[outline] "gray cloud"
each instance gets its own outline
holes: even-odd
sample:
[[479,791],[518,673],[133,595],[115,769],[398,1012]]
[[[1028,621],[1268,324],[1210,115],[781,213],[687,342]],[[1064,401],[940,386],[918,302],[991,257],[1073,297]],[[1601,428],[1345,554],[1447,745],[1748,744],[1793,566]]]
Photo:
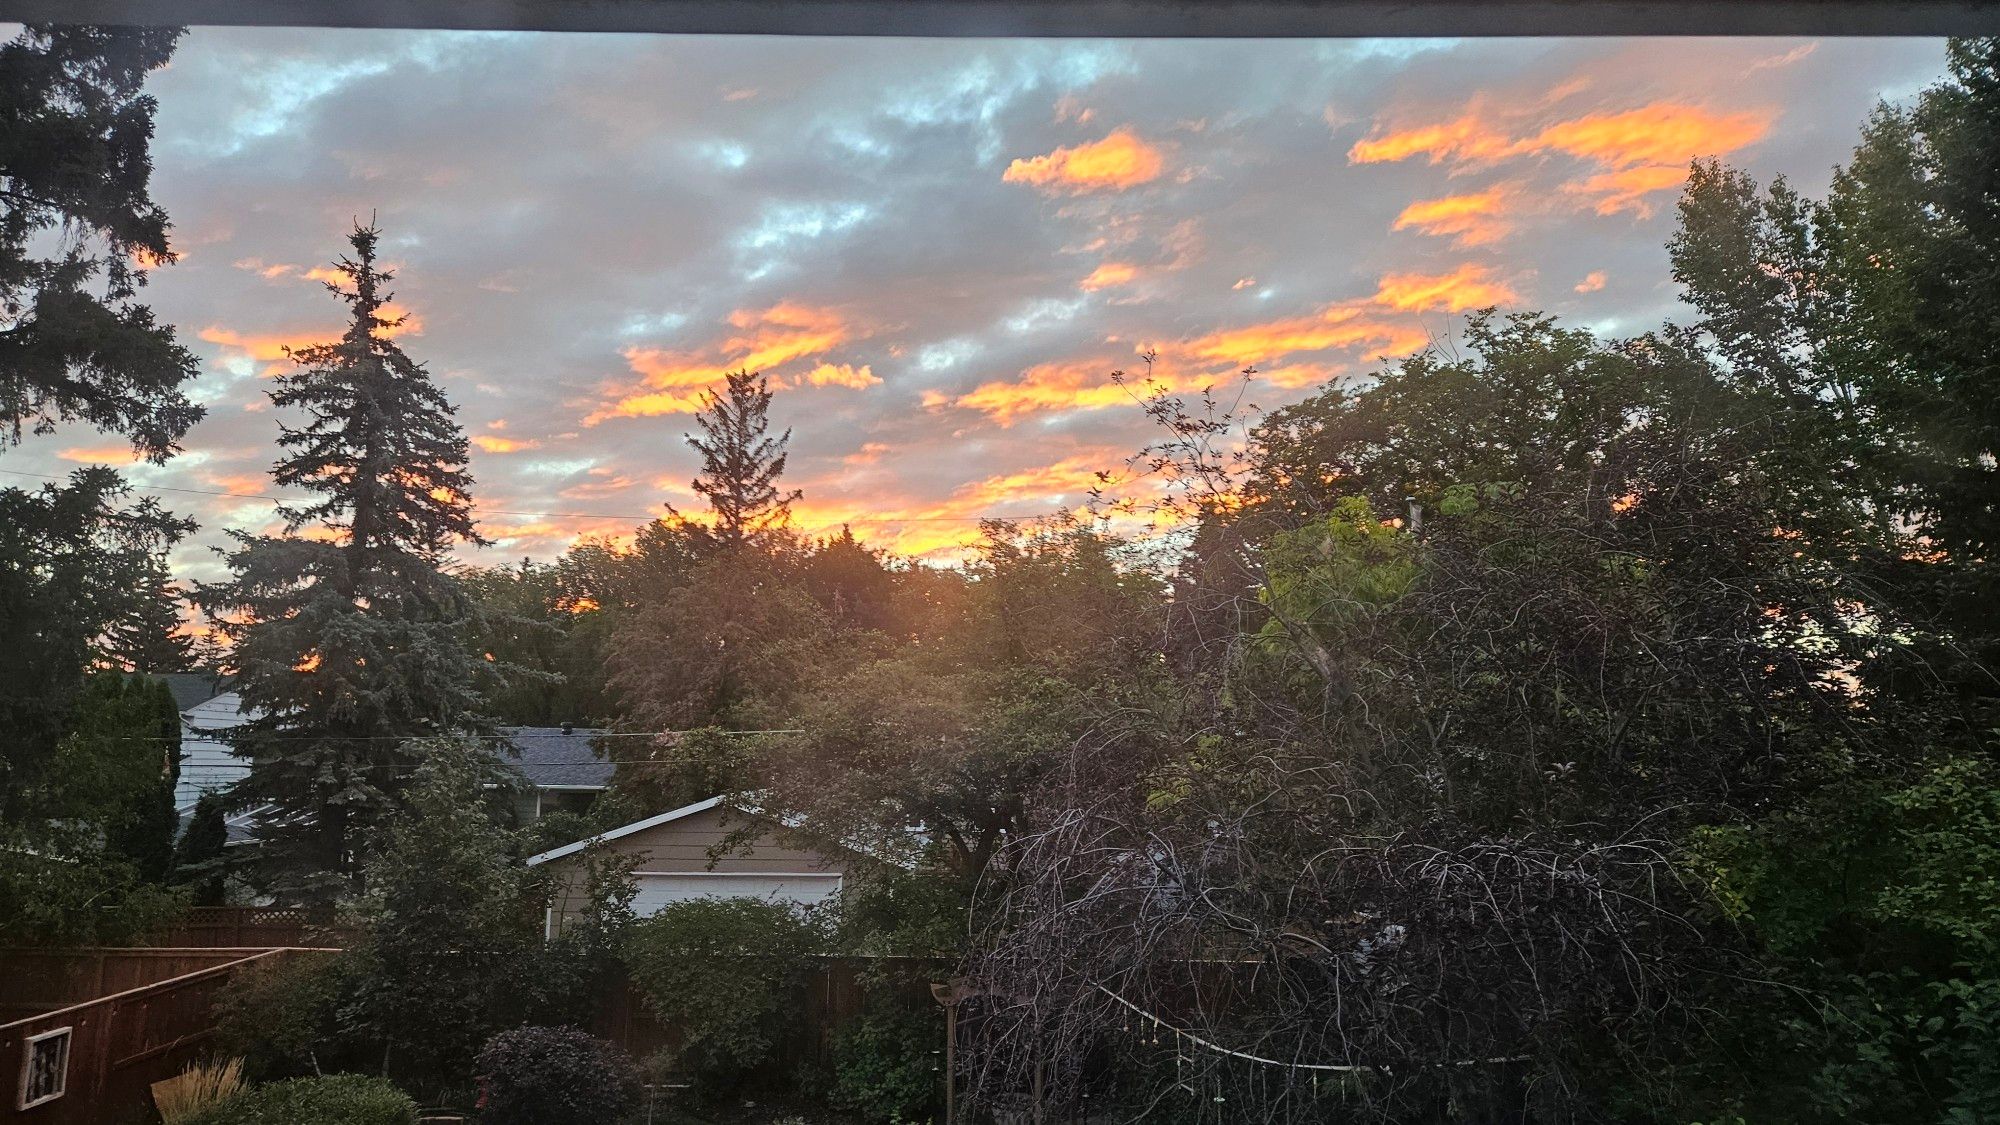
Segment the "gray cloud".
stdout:
[[[869,369],[875,386],[802,385],[782,392],[776,411],[795,431],[794,477],[808,489],[807,520],[1038,512],[1081,500],[1085,465],[1108,467],[1149,436],[1135,409],[1085,394],[1004,415],[989,405],[1041,367],[1089,372],[1092,387],[1145,342],[1164,349],[1163,372],[1190,383],[1234,369],[1235,355],[1194,356],[1200,337],[1323,315],[1322,309],[1447,335],[1458,317],[1442,300],[1399,311],[1372,299],[1386,276],[1475,270],[1532,306],[1608,331],[1638,331],[1679,312],[1664,266],[1674,192],[1654,190],[1635,208],[1600,215],[1577,185],[1620,165],[1556,146],[1486,161],[1350,161],[1356,141],[1474,117],[1519,142],[1551,126],[1663,105],[1769,121],[1761,135],[1725,154],[1764,178],[1781,171],[1817,191],[1877,97],[1909,95],[1940,70],[1937,41],[1485,40],[1411,43],[830,40],[197,29],[153,88],[161,101],[155,194],[173,215],[185,262],[156,273],[148,298],[207,360],[198,394],[212,409],[174,464],[133,470],[145,484],[264,492],[276,421],[261,401],[272,347],[334,332],[341,307],[303,272],[338,253],[350,218],[379,215],[401,302],[422,324],[403,343],[451,389],[468,431],[515,452],[474,452],[480,499],[499,545],[481,560],[553,554],[575,533],[620,530],[667,499],[682,503],[693,466],[681,414],[584,420],[640,383],[627,349],[718,365],[740,358],[766,309],[812,310],[840,328],[841,342],[774,370],[790,384],[819,362]],[[1006,181],[1011,163],[1101,141],[1124,128],[1159,159],[1158,174],[1120,189]],[[1475,246],[1393,225],[1413,201],[1508,191],[1503,233]],[[269,503],[176,496],[206,527],[178,562],[199,574],[223,526],[258,527]],[[51,473],[109,442],[68,431],[9,454],[9,467]],[[875,540],[919,550],[947,543],[965,524],[863,524]],[[1366,371],[1367,343],[1320,353],[1241,360]],[[1311,393],[1308,385],[1262,385],[1251,396],[1267,408]],[[606,520],[492,513],[608,513]]]

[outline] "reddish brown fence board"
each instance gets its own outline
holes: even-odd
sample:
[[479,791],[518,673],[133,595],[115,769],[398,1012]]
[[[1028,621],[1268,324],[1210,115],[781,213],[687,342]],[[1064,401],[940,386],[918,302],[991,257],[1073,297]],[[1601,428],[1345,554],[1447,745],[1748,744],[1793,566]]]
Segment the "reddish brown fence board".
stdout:
[[[82,987],[98,970],[113,975],[209,958],[220,962],[0,1025],[0,1122],[28,1125],[91,1125],[143,1119],[151,1084],[177,1073],[197,1057],[214,1030],[214,1001],[238,973],[255,964],[308,952],[277,948],[273,950],[145,950],[81,951],[73,968],[56,969],[55,978],[69,982],[65,987]],[[66,1089],[61,1097],[25,1110],[18,1108],[26,1042],[37,1034],[65,1027],[71,1028]],[[12,988],[32,989],[17,982],[15,952],[0,952],[9,961],[1,978]]]
[[270,947],[248,949],[191,948],[90,948],[59,950],[0,950],[0,1023],[118,993],[242,959]]

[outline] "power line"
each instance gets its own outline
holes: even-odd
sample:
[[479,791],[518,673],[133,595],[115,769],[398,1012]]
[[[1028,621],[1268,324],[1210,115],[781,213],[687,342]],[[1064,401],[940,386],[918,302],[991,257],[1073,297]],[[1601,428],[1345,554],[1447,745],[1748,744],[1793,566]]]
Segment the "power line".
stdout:
[[[1054,512],[1005,515],[882,517],[859,517],[838,520],[823,526],[838,524],[892,524],[938,522],[982,522],[988,520],[1024,520],[1053,518]],[[311,503],[308,498],[233,491],[128,483],[133,490],[205,496],[263,500],[279,505]],[[495,509],[480,509],[475,506],[475,515],[499,515],[551,519],[623,520],[645,522],[661,518],[655,514],[527,511]],[[0,468],[1,474],[55,481],[67,479],[61,475]]]

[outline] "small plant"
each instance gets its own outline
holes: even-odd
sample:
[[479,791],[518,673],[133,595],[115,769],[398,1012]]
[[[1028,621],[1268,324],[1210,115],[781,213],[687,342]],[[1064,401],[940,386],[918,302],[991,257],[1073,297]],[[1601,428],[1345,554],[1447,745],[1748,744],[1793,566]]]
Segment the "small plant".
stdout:
[[417,1125],[417,1105],[405,1094],[384,1078],[351,1074],[292,1079],[256,1087],[188,1120],[184,1125]]
[[476,1064],[483,1078],[482,1121],[490,1125],[601,1125],[618,1120],[638,1106],[639,1079],[630,1058],[612,1044],[572,1027],[522,1027],[492,1036],[479,1053]]
[[164,1125],[183,1125],[211,1109],[238,1096],[244,1089],[242,1059],[233,1058],[223,1062],[196,1065],[169,1079],[153,1084],[152,1091],[155,1104]]

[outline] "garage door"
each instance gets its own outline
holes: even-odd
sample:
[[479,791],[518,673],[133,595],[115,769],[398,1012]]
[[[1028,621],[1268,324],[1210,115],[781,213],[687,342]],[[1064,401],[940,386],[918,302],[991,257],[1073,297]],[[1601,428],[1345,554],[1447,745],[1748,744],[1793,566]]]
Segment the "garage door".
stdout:
[[741,874],[731,873],[670,873],[641,871],[635,874],[638,891],[633,903],[635,913],[642,916],[651,914],[670,903],[710,897],[745,897],[767,900],[792,901],[809,904],[818,902],[840,890],[841,876],[837,873]]

